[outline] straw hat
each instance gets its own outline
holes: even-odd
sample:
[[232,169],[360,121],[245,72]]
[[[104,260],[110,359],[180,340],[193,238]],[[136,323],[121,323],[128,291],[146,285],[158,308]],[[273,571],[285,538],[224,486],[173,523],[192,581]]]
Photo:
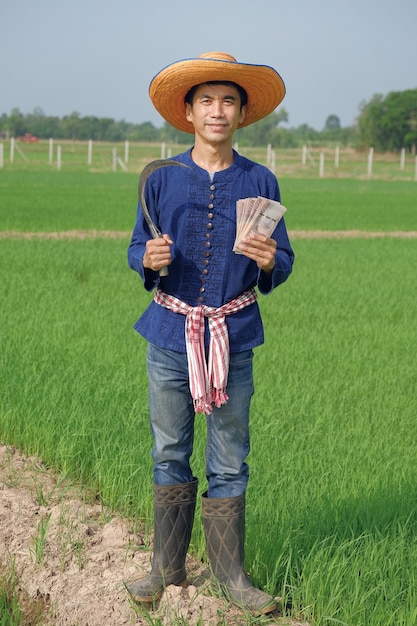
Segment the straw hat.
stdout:
[[285,95],[285,85],[280,75],[271,66],[250,64],[237,62],[233,56],[222,52],[209,52],[195,58],[191,58],[178,61],[164,68],[152,79],[149,89],[149,95],[155,107],[164,119],[171,125],[179,130],[194,133],[193,125],[186,120],[184,99],[188,91],[195,85],[212,81],[229,81],[234,82],[244,88],[248,96],[245,119],[238,127],[243,127],[253,123],[263,118],[274,110],[283,99]]

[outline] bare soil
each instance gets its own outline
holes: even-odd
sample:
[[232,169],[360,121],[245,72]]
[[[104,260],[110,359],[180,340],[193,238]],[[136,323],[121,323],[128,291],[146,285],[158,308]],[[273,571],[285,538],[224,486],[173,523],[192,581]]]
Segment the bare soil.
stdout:
[[[131,237],[131,232],[123,231],[93,230],[68,230],[70,231],[50,232],[31,232],[9,231],[0,231],[0,238],[17,239],[67,240],[72,239],[97,239],[108,238],[112,239],[127,238]],[[297,230],[289,230],[288,232],[290,239],[335,239],[358,238],[417,238],[417,231],[389,231],[391,232],[377,231],[345,230],[332,231],[326,230],[311,230],[307,231]]]
[[[10,577],[12,571],[18,581],[17,588],[24,626],[111,626],[157,624],[168,626],[179,624],[213,626],[242,626],[253,622],[241,611],[216,595],[210,583],[207,566],[187,556],[188,585],[186,589],[168,586],[157,607],[147,607],[148,615],[131,600],[123,583],[142,577],[150,570],[151,551],[145,544],[145,536],[139,532],[134,532],[129,521],[120,516],[110,514],[97,500],[83,488],[70,483],[46,467],[41,460],[21,453],[14,448],[0,444],[0,579]],[[279,610],[256,623],[308,626],[306,622],[284,618]]]

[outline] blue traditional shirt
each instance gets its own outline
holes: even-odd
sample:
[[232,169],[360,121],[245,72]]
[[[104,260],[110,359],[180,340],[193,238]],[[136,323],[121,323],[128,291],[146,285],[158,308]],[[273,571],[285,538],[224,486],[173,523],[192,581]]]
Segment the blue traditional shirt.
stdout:
[[[164,167],[153,172],[146,182],[145,197],[150,215],[162,233],[169,234],[173,242],[168,276],[160,277],[158,272],[143,268],[143,258],[146,248],[146,242],[151,236],[139,203],[136,222],[128,251],[128,265],[142,276],[146,290],[151,291],[158,286],[165,292],[174,296],[192,306],[205,305],[212,307],[220,307],[256,285],[260,293],[268,294],[291,274],[294,257],[283,218],[279,222],[272,236],[277,242],[275,266],[271,274],[261,272],[254,261],[233,252],[236,230],[236,200],[261,196],[280,202],[278,182],[274,174],[265,167],[234,152],[234,162],[229,168],[215,173],[213,177],[191,159],[191,149],[173,158],[189,167]],[[161,348],[185,352],[185,316],[171,311],[152,301],[135,324],[135,329],[150,342]],[[226,318],[231,352],[245,351],[264,342],[263,326],[257,301],[242,310]]]

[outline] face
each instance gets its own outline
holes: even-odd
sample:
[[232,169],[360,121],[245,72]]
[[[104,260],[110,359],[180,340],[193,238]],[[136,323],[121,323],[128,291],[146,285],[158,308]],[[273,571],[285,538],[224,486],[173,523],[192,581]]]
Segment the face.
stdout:
[[245,113],[245,107],[241,108],[241,102],[239,93],[235,87],[221,84],[217,85],[202,84],[198,88],[194,96],[192,105],[186,103],[186,119],[193,124],[196,136],[204,139],[210,142],[221,143],[230,141],[239,124],[244,121]]

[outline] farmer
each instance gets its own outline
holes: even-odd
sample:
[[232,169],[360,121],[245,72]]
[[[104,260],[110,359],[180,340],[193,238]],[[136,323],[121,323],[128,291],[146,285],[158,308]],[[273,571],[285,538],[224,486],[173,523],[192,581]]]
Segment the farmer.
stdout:
[[[149,603],[159,597],[166,585],[186,585],[185,559],[192,531],[198,483],[189,463],[193,448],[195,413],[204,413],[207,421],[206,465],[207,489],[202,496],[202,512],[208,557],[213,574],[230,600],[257,615],[270,612],[276,607],[275,599],[252,585],[244,570],[245,496],[249,475],[246,459],[249,451],[249,412],[253,386],[252,364],[253,348],[263,343],[263,328],[254,287],[262,294],[268,294],[291,274],[294,257],[283,220],[279,222],[272,236],[254,235],[245,239],[237,253],[232,251],[236,234],[236,200],[260,196],[279,201],[280,195],[276,177],[266,168],[239,155],[233,148],[233,137],[236,130],[259,120],[274,111],[285,95],[285,86],[279,74],[269,66],[242,63],[226,53],[214,52],[176,62],[162,69],[151,81],[149,91],[153,104],[165,120],[176,129],[194,134],[194,146],[173,159],[188,167],[164,167],[155,171],[147,180],[145,198],[151,217],[163,234],[160,238],[152,239],[140,206],[128,253],[129,266],[141,275],[146,291],[155,290],[154,299],[134,326],[147,341],[150,419],[153,438],[154,484],[154,549],[152,569],[149,575],[127,587],[137,602]],[[170,275],[161,277],[158,272],[166,265]]]

